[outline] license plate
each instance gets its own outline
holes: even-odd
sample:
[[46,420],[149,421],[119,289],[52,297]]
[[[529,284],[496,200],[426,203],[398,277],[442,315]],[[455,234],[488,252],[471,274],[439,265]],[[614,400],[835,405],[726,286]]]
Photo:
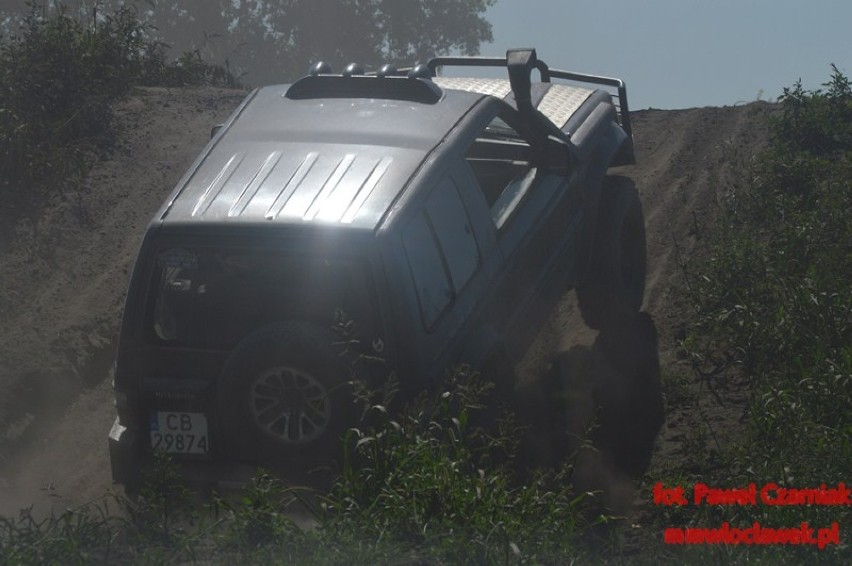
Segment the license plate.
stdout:
[[156,412],[151,414],[151,447],[155,450],[162,450],[168,453],[179,454],[205,454],[209,451],[208,429],[206,416],[202,413],[172,412]]

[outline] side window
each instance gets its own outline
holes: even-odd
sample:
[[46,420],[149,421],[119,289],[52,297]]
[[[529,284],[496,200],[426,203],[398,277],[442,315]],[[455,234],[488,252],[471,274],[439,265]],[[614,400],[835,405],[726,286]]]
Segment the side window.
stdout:
[[422,318],[426,328],[431,329],[441,315],[452,303],[457,293],[461,291],[476,271],[480,262],[479,250],[471,228],[469,219],[454,183],[448,178],[439,184],[427,200],[424,210],[413,219],[403,234],[403,243],[417,295]]
[[450,281],[434,233],[429,225],[428,218],[424,212],[416,216],[406,230],[403,236],[403,240],[410,270],[416,289],[422,317],[427,328],[432,328],[440,315],[450,303],[453,297]]
[[460,292],[479,266],[479,253],[468,216],[455,185],[451,179],[447,178],[440,184],[427,201],[426,210],[447,263],[455,292]]
[[502,114],[494,117],[484,129],[478,134],[476,139],[466,152],[465,158],[475,177],[490,209],[492,217],[498,229],[504,226],[517,206],[532,185],[536,175],[536,169],[531,166],[531,149],[529,144],[509,123],[508,116]]

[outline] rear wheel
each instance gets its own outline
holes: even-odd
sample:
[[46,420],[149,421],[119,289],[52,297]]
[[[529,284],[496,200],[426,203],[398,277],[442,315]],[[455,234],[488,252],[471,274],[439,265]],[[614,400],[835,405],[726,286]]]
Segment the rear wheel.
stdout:
[[644,218],[637,190],[629,178],[617,176],[607,176],[602,185],[598,219],[591,256],[587,270],[577,288],[577,297],[582,316],[589,327],[598,330],[612,326],[620,320],[638,313],[643,302],[646,272],[646,246]]
[[597,368],[595,379],[595,400],[600,409],[600,427],[596,430],[597,444],[614,469],[633,477],[641,477],[649,466],[656,438],[665,419],[665,414],[661,387],[657,329],[651,317],[646,313],[640,313],[628,319],[624,319],[619,326],[601,331],[593,345],[593,355]]

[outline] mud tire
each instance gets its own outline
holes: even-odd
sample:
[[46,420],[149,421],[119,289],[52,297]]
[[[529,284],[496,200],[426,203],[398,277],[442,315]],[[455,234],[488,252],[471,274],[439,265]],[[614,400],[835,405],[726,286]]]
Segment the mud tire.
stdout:
[[593,345],[593,357],[598,368],[594,394],[596,404],[600,407],[599,424],[595,440],[612,469],[634,478],[641,477],[647,470],[653,453],[654,443],[665,418],[661,384],[657,329],[650,315],[643,312],[620,321],[616,327],[602,331]]
[[583,319],[590,328],[600,330],[613,325],[620,319],[637,314],[641,308],[644,294],[646,273],[646,242],[644,217],[637,190],[629,178],[617,176],[609,176],[604,179],[601,191],[598,220],[593,241],[593,247],[587,270],[577,288],[577,299]]

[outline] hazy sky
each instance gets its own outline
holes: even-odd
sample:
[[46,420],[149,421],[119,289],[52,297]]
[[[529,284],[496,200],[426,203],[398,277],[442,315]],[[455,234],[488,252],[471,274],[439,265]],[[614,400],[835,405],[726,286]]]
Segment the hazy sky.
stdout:
[[494,43],[482,45],[481,55],[503,55],[509,47],[536,47],[539,57],[551,67],[620,78],[626,81],[632,109],[659,108],[665,109],[732,105],[757,99],[772,100],[800,77],[806,88],[818,88],[830,78],[832,62],[848,77],[852,74],[852,0],[500,0],[485,15],[493,25]]

